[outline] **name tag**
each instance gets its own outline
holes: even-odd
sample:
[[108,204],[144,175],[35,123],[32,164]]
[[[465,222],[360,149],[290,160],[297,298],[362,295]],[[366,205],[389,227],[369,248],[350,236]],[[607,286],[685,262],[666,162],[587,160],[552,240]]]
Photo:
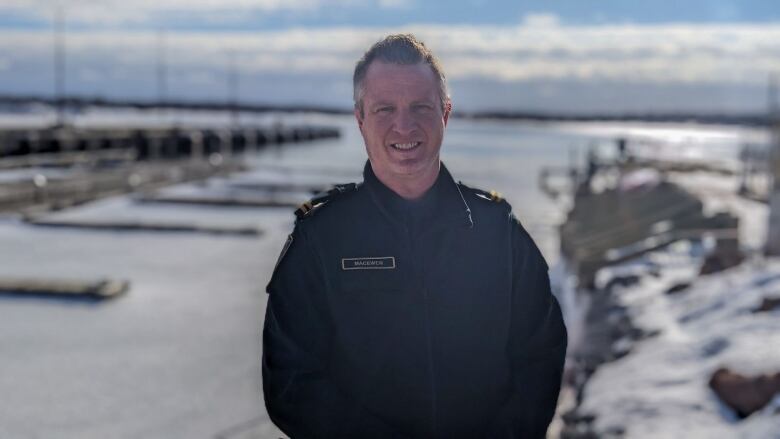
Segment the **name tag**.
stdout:
[[342,258],[342,269],[345,270],[378,269],[395,269],[396,267],[394,257],[368,257],[364,258]]

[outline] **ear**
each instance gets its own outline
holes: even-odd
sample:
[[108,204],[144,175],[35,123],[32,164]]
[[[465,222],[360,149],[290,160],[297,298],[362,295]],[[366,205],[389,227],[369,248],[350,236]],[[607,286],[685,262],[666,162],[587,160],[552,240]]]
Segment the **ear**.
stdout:
[[446,127],[450,115],[452,110],[452,103],[450,99],[447,99],[447,101],[444,110],[443,119],[445,127]]
[[362,134],[363,121],[363,117],[360,110],[359,110],[356,105],[354,109],[354,114],[359,128]]

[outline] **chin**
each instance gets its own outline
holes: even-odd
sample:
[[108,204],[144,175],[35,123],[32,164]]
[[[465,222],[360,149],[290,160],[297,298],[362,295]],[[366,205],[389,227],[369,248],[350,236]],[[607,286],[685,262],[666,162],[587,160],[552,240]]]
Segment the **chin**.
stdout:
[[400,176],[411,177],[419,175],[424,173],[429,167],[419,163],[412,163],[412,164],[392,166],[393,173]]

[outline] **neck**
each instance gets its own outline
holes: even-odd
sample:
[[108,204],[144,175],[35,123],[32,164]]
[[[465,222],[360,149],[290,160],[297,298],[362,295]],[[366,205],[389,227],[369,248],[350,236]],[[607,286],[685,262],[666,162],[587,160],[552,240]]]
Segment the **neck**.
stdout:
[[407,200],[416,200],[422,197],[434,184],[438,177],[440,169],[440,163],[438,160],[429,171],[417,176],[411,176],[406,179],[392,178],[378,173],[374,169],[374,173],[379,181],[399,196]]

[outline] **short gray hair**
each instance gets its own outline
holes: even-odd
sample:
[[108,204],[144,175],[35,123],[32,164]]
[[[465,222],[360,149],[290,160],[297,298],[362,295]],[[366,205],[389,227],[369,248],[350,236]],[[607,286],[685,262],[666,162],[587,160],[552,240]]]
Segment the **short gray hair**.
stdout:
[[443,112],[449,103],[449,93],[445,75],[442,67],[437,57],[426,47],[424,43],[411,34],[392,34],[375,43],[361,58],[356,65],[353,77],[353,96],[355,107],[363,115],[363,97],[365,90],[364,82],[370,64],[375,60],[387,63],[403,65],[412,65],[420,63],[424,63],[428,65],[435,75],[439,86],[439,95]]

